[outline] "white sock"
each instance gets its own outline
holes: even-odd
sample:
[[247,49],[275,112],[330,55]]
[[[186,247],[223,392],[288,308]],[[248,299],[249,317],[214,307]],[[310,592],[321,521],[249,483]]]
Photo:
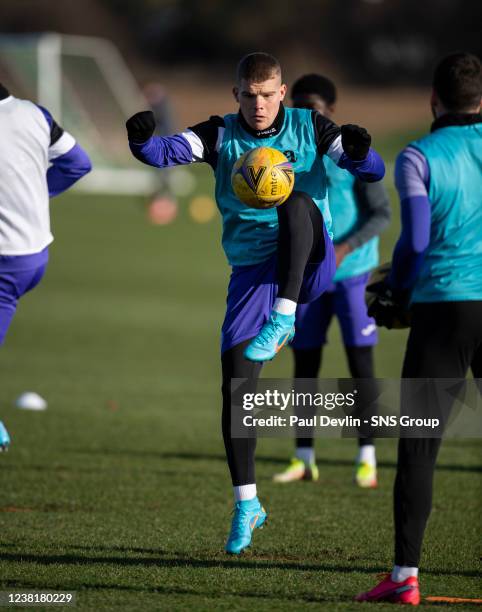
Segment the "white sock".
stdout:
[[296,450],[295,456],[300,460],[307,466],[315,462],[315,451],[313,447],[298,447]]
[[413,567],[401,566],[395,565],[391,575],[391,579],[395,582],[403,582],[408,578],[413,576],[418,577],[418,567]]
[[375,445],[364,445],[359,448],[358,458],[357,459],[357,463],[367,463],[372,466],[376,466],[376,462]]
[[249,484],[245,485],[239,486],[234,486],[233,488],[235,500],[236,502],[241,501],[245,501],[250,500],[255,498],[257,494],[256,484]]
[[284,298],[276,298],[273,306],[273,310],[280,314],[285,315],[292,315],[296,313],[297,303],[291,300]]

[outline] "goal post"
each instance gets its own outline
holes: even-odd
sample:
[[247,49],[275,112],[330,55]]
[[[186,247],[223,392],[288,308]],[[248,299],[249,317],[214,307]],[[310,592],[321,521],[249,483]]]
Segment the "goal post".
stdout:
[[[148,104],[133,75],[117,48],[111,41],[101,38],[44,32],[40,34],[24,35],[0,35],[0,80],[11,86],[19,97],[27,97],[48,108],[59,124],[72,133],[93,160],[93,171],[75,185],[74,189],[82,192],[114,194],[136,194],[151,195],[159,189],[159,177],[155,169],[140,166],[133,158],[128,149],[124,124],[127,118],[139,110],[148,108]],[[177,172],[193,174],[186,169],[179,168],[168,174],[175,184]],[[190,181],[177,181],[186,184]]]

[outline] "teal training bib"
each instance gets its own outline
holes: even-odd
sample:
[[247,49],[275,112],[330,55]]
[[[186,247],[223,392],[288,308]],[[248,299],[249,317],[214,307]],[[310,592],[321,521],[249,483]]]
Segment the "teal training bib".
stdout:
[[430,176],[429,197],[431,205],[431,219],[430,242],[412,296],[412,302],[482,300],[482,123],[473,125],[443,127],[410,145],[421,151],[427,160]]
[[257,264],[267,259],[276,252],[278,235],[278,223],[276,209],[261,210],[250,208],[237,199],[231,185],[231,171],[236,160],[247,151],[260,146],[272,147],[286,153],[292,163],[295,174],[294,190],[303,191],[310,195],[322,213],[327,231],[331,237],[331,217],[328,205],[325,168],[322,159],[317,151],[315,133],[310,110],[286,108],[283,126],[280,131],[271,138],[257,139],[242,128],[236,114],[226,115],[224,137],[220,148],[215,175],[216,182],[215,195],[217,204],[223,219],[223,232],[222,243],[229,263],[234,266]]
[[[360,214],[354,191],[355,177],[345,170],[338,167],[329,157],[325,161],[330,211],[332,216],[332,226],[335,244],[345,241],[355,230],[361,221]],[[370,240],[346,256],[338,267],[334,278],[334,282],[361,275],[374,268],[378,265],[378,236]]]

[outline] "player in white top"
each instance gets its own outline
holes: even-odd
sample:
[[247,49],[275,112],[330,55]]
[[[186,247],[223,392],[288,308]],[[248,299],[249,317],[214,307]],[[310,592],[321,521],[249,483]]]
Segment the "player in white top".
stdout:
[[[71,135],[58,126],[47,110],[29,101],[16,98],[0,83],[0,345],[2,344],[15,312],[19,298],[38,284],[44,274],[48,259],[48,245],[54,240],[50,230],[49,198],[60,194],[91,170],[91,163],[88,156]],[[8,434],[0,421],[0,450],[7,447],[9,442]]]

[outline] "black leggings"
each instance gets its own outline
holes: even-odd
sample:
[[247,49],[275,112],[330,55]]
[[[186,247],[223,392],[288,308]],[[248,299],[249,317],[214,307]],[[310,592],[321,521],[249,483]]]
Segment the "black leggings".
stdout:
[[[402,376],[406,378],[464,378],[471,367],[475,379],[482,377],[482,301],[416,304],[413,308],[413,318],[404,361]],[[394,489],[395,549],[395,564],[412,567],[419,567],[423,537],[427,521],[431,511],[433,479],[436,460],[441,443],[441,439],[413,439],[405,438],[399,440],[397,470]]]
[[[373,347],[369,346],[363,347],[349,346],[345,346],[345,350],[348,362],[349,370],[352,378],[359,379],[370,379],[374,378],[374,370]],[[295,366],[294,379],[317,378],[320,370],[322,357],[322,346],[308,349],[293,349]],[[313,437],[296,437],[296,448],[313,447],[314,443]],[[375,444],[373,438],[368,435],[359,435],[358,440],[359,446]],[[315,413],[317,409],[313,409],[312,413],[302,415],[309,418]],[[376,390],[367,389],[371,394],[375,394]],[[370,385],[369,381],[365,380],[363,385]]]
[[279,227],[278,248],[278,297],[285,298],[297,302],[303,280],[304,273],[307,263],[314,263],[323,261],[325,254],[323,223],[322,214],[313,201],[306,193],[294,191],[286,202],[277,209]]
[[[322,261],[325,255],[325,247],[322,214],[308,195],[303,192],[294,191],[286,202],[277,209],[279,228],[278,253],[278,297],[290,299],[297,302],[303,279],[305,268],[308,262]],[[224,352],[222,356],[222,394],[223,398],[222,417],[222,429],[228,464],[233,486],[255,483],[255,470],[254,457],[256,445],[256,438],[232,438],[231,433],[231,378],[247,378],[253,380],[253,386],[260,373],[262,364],[249,361],[244,358],[244,349],[250,341],[249,339]]]

